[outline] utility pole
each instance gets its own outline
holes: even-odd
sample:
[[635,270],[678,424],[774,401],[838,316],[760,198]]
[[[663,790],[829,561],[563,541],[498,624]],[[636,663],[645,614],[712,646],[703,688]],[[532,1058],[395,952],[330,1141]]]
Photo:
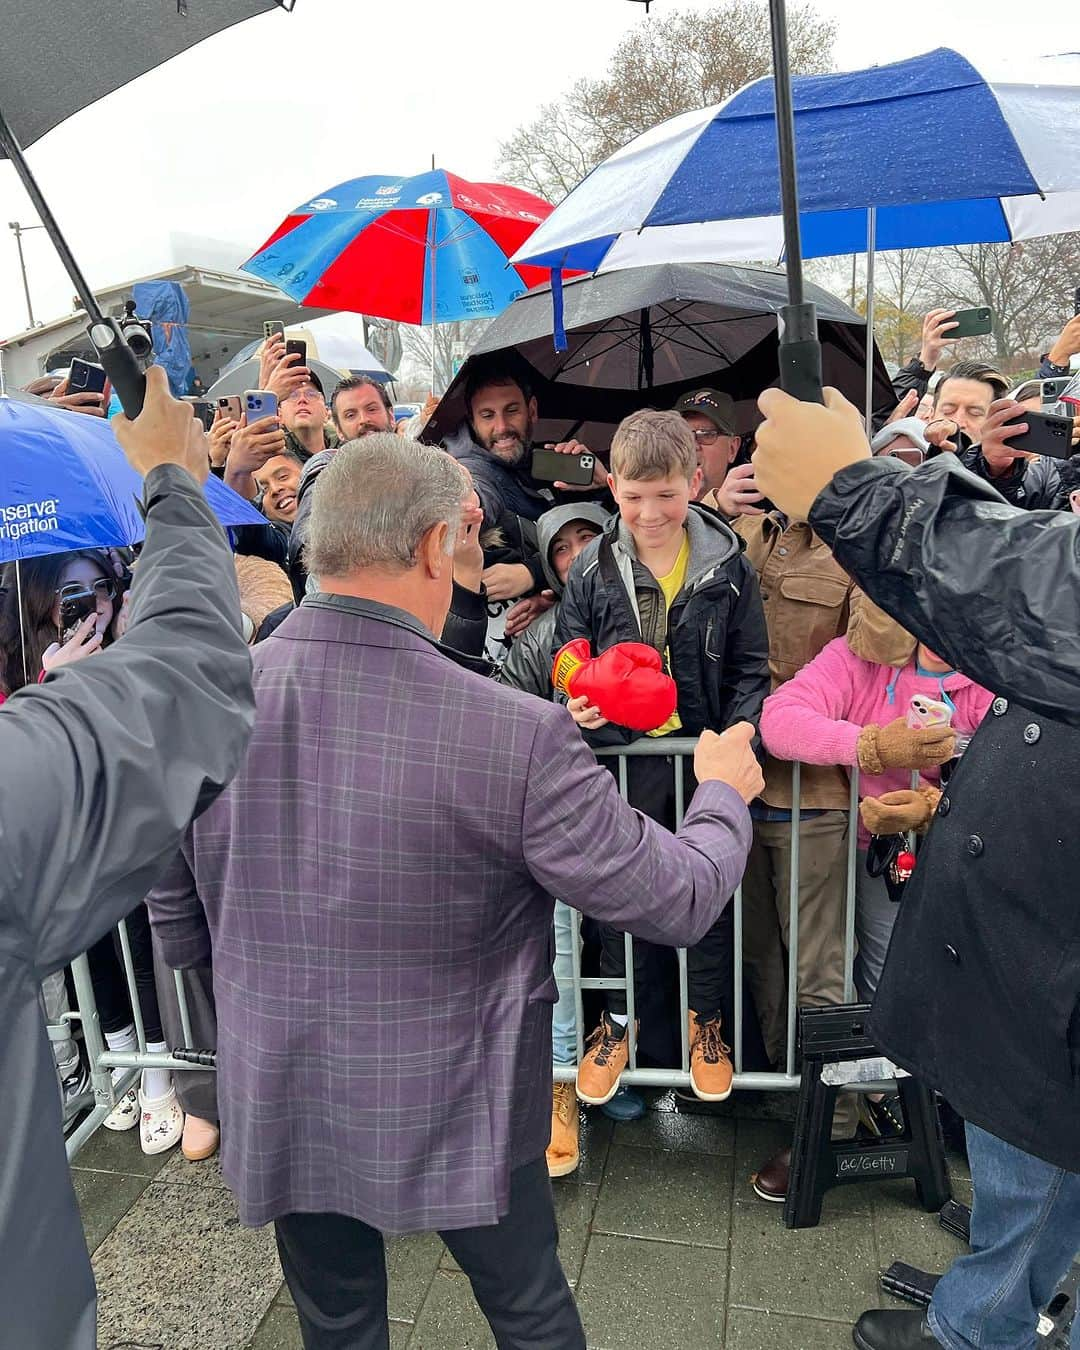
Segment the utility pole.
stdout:
[[21,239],[22,235],[30,230],[43,229],[42,225],[23,226],[17,221],[11,221],[9,227],[15,235],[28,315],[28,327],[32,328],[36,326],[33,313],[27,273]]

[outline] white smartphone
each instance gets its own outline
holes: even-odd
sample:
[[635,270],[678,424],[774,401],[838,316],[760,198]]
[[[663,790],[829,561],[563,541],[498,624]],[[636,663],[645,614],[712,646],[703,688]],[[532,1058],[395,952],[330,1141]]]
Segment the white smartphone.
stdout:
[[951,725],[952,709],[943,701],[933,699],[926,695],[916,694],[911,699],[906,717],[907,727],[914,729],[937,726],[947,726]]

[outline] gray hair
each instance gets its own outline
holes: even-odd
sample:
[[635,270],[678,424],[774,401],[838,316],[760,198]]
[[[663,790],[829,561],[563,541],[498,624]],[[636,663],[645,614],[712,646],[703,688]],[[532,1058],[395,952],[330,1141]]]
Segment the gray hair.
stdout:
[[458,464],[444,452],[390,433],[376,433],[350,441],[339,450],[315,483],[305,557],[310,574],[342,577],[367,567],[402,572],[414,566],[422,537],[443,521],[448,525],[446,554],[453,554],[461,518],[466,486]]

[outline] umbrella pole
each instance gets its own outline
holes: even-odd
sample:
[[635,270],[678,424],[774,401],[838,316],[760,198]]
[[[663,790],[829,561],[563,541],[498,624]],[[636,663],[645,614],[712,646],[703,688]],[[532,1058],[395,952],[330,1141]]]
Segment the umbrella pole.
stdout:
[[56,250],[90,322],[88,334],[128,416],[135,417],[141,411],[145,387],[142,371],[116,320],[104,316],[80,268],[27,163],[23,151],[0,108],[0,145],[11,162]]
[[868,438],[873,437],[873,361],[874,339],[875,298],[876,209],[872,205],[867,212],[867,246],[866,361],[865,410],[866,429]]
[[779,171],[786,254],[789,303],[780,310],[779,362],[781,387],[795,397],[807,401],[822,402],[821,348],[817,336],[816,306],[805,302],[798,201],[793,108],[789,63],[785,0],[769,0],[771,29]]
[[431,326],[431,395],[435,396],[436,366],[436,213],[433,207],[429,212],[428,249],[430,260],[430,280],[429,295]]

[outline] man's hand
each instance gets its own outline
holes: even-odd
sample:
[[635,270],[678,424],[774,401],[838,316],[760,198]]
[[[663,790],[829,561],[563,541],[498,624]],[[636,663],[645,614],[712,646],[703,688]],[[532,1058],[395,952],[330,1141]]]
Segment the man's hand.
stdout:
[[310,370],[302,364],[299,352],[286,355],[284,337],[276,335],[264,343],[260,359],[260,388],[276,395],[280,404],[299,388],[310,381],[311,375]]
[[958,325],[953,320],[956,310],[936,308],[930,311],[924,317],[922,331],[922,343],[920,353],[921,364],[928,370],[934,371],[941,359],[943,348],[949,341],[947,334]]
[[764,777],[759,763],[751,747],[751,743],[755,729],[751,724],[741,721],[719,735],[709,730],[702,732],[694,751],[694,772],[698,782],[715,781],[724,782],[735,789],[748,805],[765,789]]
[[261,418],[248,427],[246,414],[241,417],[233,432],[231,446],[226,463],[227,473],[251,473],[261,468],[271,458],[284,452],[286,444],[284,433],[275,418]]
[[172,398],[164,368],[152,365],[146,372],[146,392],[142,411],[133,422],[122,411],[110,419],[115,435],[133,468],[143,476],[161,464],[175,464],[188,471],[199,484],[205,483],[209,473],[206,437],[201,423],[195,419],[193,405]]
[[956,453],[958,449],[957,439],[960,429],[958,423],[949,418],[939,418],[927,424],[924,433],[929,444],[942,451]]
[[763,495],[757,488],[754,465],[750,463],[743,463],[730,468],[722,484],[713,491],[720,511],[730,517],[742,515],[749,516],[759,516],[765,513],[754,504],[763,500]]
[[213,423],[208,435],[211,466],[220,467],[225,465],[230,451],[233,435],[239,424],[236,420],[223,415],[222,411],[219,407],[215,411]]
[[483,551],[479,541],[479,531],[484,519],[477,492],[471,488],[464,501],[461,522],[455,547],[453,563],[453,576],[455,581],[469,591],[479,593],[481,587],[483,568]]
[[1080,316],[1076,316],[1067,322],[1061,333],[1049,350],[1048,357],[1052,364],[1061,367],[1068,367],[1072,356],[1080,353]]
[[1021,403],[1010,399],[1000,399],[992,403],[982,428],[980,450],[992,478],[1002,477],[1010,472],[1018,460],[1036,458],[1028,452],[1012,448],[1009,443],[1011,439],[1023,434],[1029,429],[1028,422],[1021,422],[1012,427],[1004,424],[1011,418],[1027,412]]
[[482,578],[489,598],[496,601],[515,599],[521,596],[534,587],[534,581],[530,569],[523,564],[495,564],[483,571]]
[[[594,456],[593,478],[590,485],[570,484],[557,480],[553,485],[556,489],[572,492],[585,492],[605,487],[607,483],[607,472],[598,456]],[[587,446],[575,439],[547,446],[556,453],[571,455],[592,454]]]
[[921,396],[916,388],[906,392],[893,411],[886,420],[885,425],[913,416],[921,400]]
[[536,618],[553,607],[557,600],[552,590],[543,590],[537,594],[521,599],[506,612],[504,631],[507,637],[514,638],[526,630]]
[[69,385],[68,379],[63,379],[49,397],[48,401],[59,407],[97,417],[105,417],[104,394],[84,391],[75,393],[68,393]]
[[838,471],[871,455],[859,412],[835,389],[828,386],[824,391],[825,405],[799,401],[777,388],[764,390],[757,404],[767,419],[756,432],[757,448],[752,458],[757,488],[793,519],[807,521],[813,502]]

